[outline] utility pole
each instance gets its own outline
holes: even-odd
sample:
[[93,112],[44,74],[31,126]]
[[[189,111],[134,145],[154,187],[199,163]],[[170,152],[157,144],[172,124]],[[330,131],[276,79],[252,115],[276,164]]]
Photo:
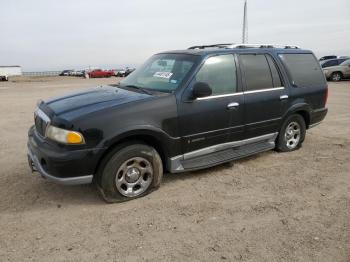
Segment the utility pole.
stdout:
[[245,0],[244,5],[244,9],[243,22],[242,39],[242,43],[244,44],[248,42],[248,29],[247,12],[247,0]]

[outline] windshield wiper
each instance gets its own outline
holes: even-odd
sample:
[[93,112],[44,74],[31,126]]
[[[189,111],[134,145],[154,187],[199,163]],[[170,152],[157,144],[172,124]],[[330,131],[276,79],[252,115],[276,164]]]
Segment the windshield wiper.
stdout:
[[139,90],[140,90],[146,94],[151,95],[152,95],[152,93],[144,88],[134,85],[125,85],[127,86],[123,86],[121,87],[132,88]]

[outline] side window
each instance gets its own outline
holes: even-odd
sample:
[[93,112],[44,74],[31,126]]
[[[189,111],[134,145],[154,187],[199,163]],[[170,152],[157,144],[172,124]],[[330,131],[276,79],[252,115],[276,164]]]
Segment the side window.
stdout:
[[331,65],[330,61],[323,63],[321,67],[324,68],[331,66]]
[[219,95],[233,93],[237,91],[237,86],[236,67],[234,57],[231,53],[228,55],[222,55],[210,57],[208,58],[198,72],[195,77],[195,82],[204,82],[208,83],[212,90],[212,95]]
[[309,53],[303,53],[305,54],[297,53],[286,53],[284,54],[279,54],[279,56],[288,70],[290,74],[291,79],[294,85],[298,87],[314,87],[323,86],[326,84],[325,80],[324,75],[320,67],[319,63],[316,59],[313,54]]
[[333,60],[328,62],[330,63],[326,66],[329,66],[327,67],[334,66],[338,65],[338,61],[337,60]]
[[340,64],[343,66],[349,66],[350,64],[350,59],[347,60]]
[[273,80],[273,86],[276,87],[281,87],[283,86],[279,72],[278,72],[276,64],[273,59],[270,55],[266,55],[266,57],[268,61],[270,68]]
[[265,89],[273,87],[273,82],[271,73],[270,68],[265,55],[261,54],[246,54],[244,55],[240,55],[240,60],[244,71],[245,77],[246,87],[246,91],[258,90]]

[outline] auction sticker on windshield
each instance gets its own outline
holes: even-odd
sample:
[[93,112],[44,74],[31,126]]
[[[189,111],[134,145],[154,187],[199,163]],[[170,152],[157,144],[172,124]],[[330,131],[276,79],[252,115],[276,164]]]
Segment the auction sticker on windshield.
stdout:
[[173,74],[174,73],[168,72],[155,72],[153,76],[154,77],[169,79]]

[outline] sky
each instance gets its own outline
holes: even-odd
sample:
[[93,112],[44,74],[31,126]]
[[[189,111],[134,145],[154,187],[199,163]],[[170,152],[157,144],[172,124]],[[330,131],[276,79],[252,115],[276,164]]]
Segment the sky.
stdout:
[[[220,43],[242,43],[243,0],[104,0],[0,0],[1,13],[0,18],[0,65],[20,65],[24,71],[75,69],[84,69],[90,66],[105,68],[117,68],[123,66],[137,66],[153,54],[162,51],[187,48],[194,45]],[[248,43],[257,43],[294,44],[314,51],[316,56],[331,55],[350,55],[350,0],[334,0],[330,1],[320,0],[248,0]]]

